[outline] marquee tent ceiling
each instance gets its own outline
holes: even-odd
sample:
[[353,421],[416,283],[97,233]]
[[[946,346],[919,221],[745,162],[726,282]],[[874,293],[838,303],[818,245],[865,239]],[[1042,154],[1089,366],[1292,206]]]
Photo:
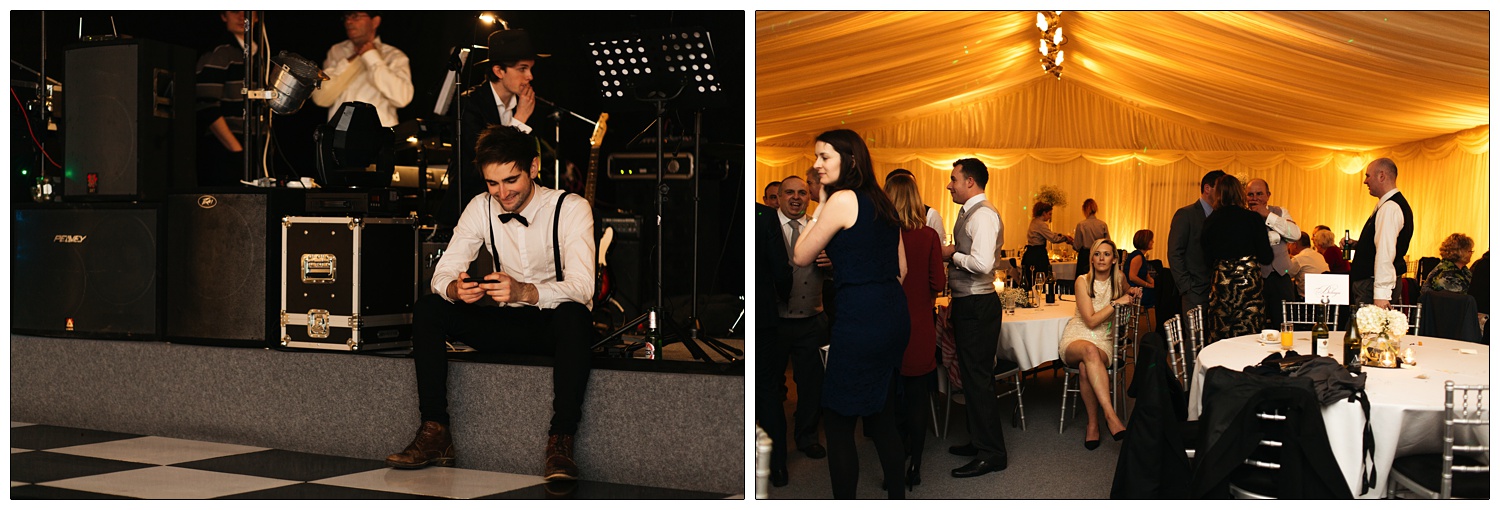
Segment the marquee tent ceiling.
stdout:
[[[1140,125],[1123,131],[1176,131],[1189,134],[1167,137],[1177,150],[1363,151],[1431,138],[1488,124],[1488,12],[1063,12],[1060,23],[1068,40],[1062,81],[1041,72],[1035,11],[1010,12],[759,12],[756,16],[756,141],[759,146],[805,147],[818,132],[842,126],[866,133],[905,125],[908,132],[896,137],[906,147],[1129,149],[1160,142],[1161,134],[1119,133],[1121,117]],[[953,109],[983,106],[1000,110],[980,121],[946,128],[941,136],[921,136],[923,121],[950,123]],[[1095,124],[1116,126],[1108,134],[1088,131]],[[1113,117],[1109,122],[1096,122],[1101,114]],[[871,147],[893,145],[876,140]]]

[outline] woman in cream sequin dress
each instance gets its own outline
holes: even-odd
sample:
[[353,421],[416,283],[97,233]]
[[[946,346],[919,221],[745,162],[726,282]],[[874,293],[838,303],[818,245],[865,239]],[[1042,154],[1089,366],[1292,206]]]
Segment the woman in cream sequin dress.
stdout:
[[1094,242],[1088,254],[1090,271],[1075,280],[1076,302],[1075,316],[1066,324],[1059,346],[1059,357],[1068,367],[1077,367],[1080,372],[1079,383],[1088,422],[1085,432],[1085,448],[1092,450],[1099,445],[1098,415],[1101,407],[1111,435],[1117,440],[1123,437],[1125,426],[1115,412],[1109,394],[1109,382],[1107,370],[1114,357],[1114,347],[1110,332],[1114,310],[1111,304],[1127,304],[1140,295],[1140,289],[1129,287],[1116,259],[1116,246],[1109,239],[1102,239]]

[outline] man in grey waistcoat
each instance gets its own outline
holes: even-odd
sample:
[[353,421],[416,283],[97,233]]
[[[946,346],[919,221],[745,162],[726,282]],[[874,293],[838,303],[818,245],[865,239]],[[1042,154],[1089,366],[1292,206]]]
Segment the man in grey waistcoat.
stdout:
[[[814,264],[807,266],[793,266],[790,291],[786,301],[778,300],[777,309],[779,320],[778,341],[788,350],[798,394],[793,426],[794,440],[799,451],[814,459],[824,458],[826,450],[819,442],[818,430],[824,372],[820,354],[821,347],[829,343],[829,319],[823,312],[823,291],[827,270]],[[777,216],[789,258],[800,234],[809,226],[806,211],[811,199],[807,184],[801,177],[793,175],[781,181]],[[767,360],[784,367],[787,360]],[[784,370],[781,385],[784,391]]]
[[957,356],[966,404],[965,408],[971,439],[971,444],[951,447],[949,451],[955,455],[975,457],[972,461],[952,471],[952,476],[959,478],[973,477],[1006,469],[1008,461],[992,374],[1001,327],[1002,307],[994,288],[994,271],[1003,242],[1003,227],[998,212],[987,200],[984,189],[988,179],[987,167],[978,159],[966,158],[954,162],[947,188],[954,202],[962,206],[953,229],[954,244],[942,247],[943,257],[950,262],[948,280],[952,295],[950,319],[954,333]]
[[1283,322],[1282,303],[1289,300],[1295,300],[1297,296],[1296,284],[1289,273],[1292,267],[1289,254],[1286,248],[1287,244],[1297,241],[1302,235],[1300,228],[1284,207],[1267,205],[1271,195],[1267,181],[1256,177],[1248,182],[1246,188],[1246,197],[1249,209],[1263,217],[1274,256],[1273,262],[1261,268],[1264,285],[1263,295],[1267,319],[1265,327],[1275,329]]

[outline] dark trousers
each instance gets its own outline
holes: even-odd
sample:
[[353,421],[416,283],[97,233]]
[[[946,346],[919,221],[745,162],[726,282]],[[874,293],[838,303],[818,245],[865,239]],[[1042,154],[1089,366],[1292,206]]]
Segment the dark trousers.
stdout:
[[[824,409],[823,419],[828,441],[827,449],[832,490],[835,499],[855,499],[859,475],[859,463],[854,434],[855,423],[860,417],[842,415],[829,409]],[[895,415],[896,398],[894,390],[898,377],[892,377],[883,409],[875,415],[864,416],[864,426],[872,432],[890,499],[904,499],[904,449],[897,430]]]
[[790,350],[789,345],[779,341],[779,324],[775,327],[757,327],[755,350],[756,359],[755,416],[758,423],[772,441],[771,460],[771,469],[785,469],[787,456],[787,422],[783,404],[786,396],[785,371]]
[[1022,266],[1022,281],[1025,285],[1024,289],[1029,291],[1034,282],[1032,277],[1039,273],[1053,276],[1052,266],[1048,257],[1045,245],[1027,245],[1024,251],[1021,262]]
[[1269,329],[1280,329],[1283,319],[1282,302],[1297,302],[1297,292],[1295,284],[1291,277],[1274,270],[1270,275],[1264,278],[1263,297],[1267,320],[1263,323],[1263,327]]
[[950,317],[954,332],[956,351],[966,404],[965,409],[973,446],[978,450],[977,459],[993,463],[1007,462],[1007,457],[998,403],[995,396],[993,374],[994,362],[1001,331],[1002,305],[995,293],[987,293],[953,298]]
[[448,424],[447,401],[447,382],[448,366],[445,339],[451,337],[479,351],[552,356],[554,360],[553,373],[553,414],[548,434],[576,434],[591,366],[590,348],[595,335],[589,310],[582,304],[569,302],[547,310],[534,307],[484,307],[450,303],[434,293],[417,300],[413,320],[413,345],[420,411],[423,420]]
[[[798,394],[793,423],[793,437],[798,448],[820,443],[818,433],[824,372],[821,355],[821,347],[829,343],[829,321],[824,313],[805,318],[780,318],[779,341],[787,346]],[[785,394],[785,372],[783,370],[775,376],[781,391]],[[769,361],[783,368],[787,365],[787,357]]]

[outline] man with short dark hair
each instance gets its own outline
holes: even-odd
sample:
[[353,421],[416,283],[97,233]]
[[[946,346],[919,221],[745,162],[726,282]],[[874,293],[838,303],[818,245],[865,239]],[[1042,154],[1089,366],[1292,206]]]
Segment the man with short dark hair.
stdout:
[[1221,170],[1214,170],[1204,175],[1200,182],[1200,197],[1195,202],[1178,209],[1171,220],[1168,242],[1168,260],[1174,284],[1181,296],[1181,311],[1185,314],[1194,307],[1208,304],[1210,269],[1204,260],[1201,239],[1204,222],[1215,206],[1215,183],[1225,173]]
[[341,15],[348,39],[329,48],[322,68],[329,79],[311,93],[311,97],[318,106],[327,107],[330,122],[343,103],[353,101],[369,103],[375,107],[382,126],[391,128],[400,122],[396,110],[409,104],[414,94],[408,57],[396,47],[383,43],[378,34],[381,17],[378,13],[363,11],[351,11]]
[[[412,331],[421,424],[415,440],[403,451],[386,458],[387,465],[399,468],[420,468],[428,465],[453,466],[454,454],[447,410],[447,362],[445,341],[449,336],[477,350],[553,356],[552,415],[545,452],[544,475],[547,480],[571,480],[579,476],[572,452],[590,372],[590,348],[596,336],[590,312],[595,281],[595,247],[591,207],[582,197],[536,185],[539,162],[534,139],[510,127],[498,126],[486,130],[476,143],[475,163],[481,167],[488,192],[471,199],[430,281],[434,294],[422,297],[415,306]],[[490,251],[496,267],[478,283],[465,270],[481,249]],[[495,301],[499,307],[472,306],[482,299]]]
[[972,477],[1006,469],[1008,461],[998,404],[994,391],[993,370],[1001,326],[1002,308],[994,287],[994,271],[1003,243],[1003,226],[998,211],[988,202],[984,192],[988,177],[987,167],[978,159],[966,158],[955,161],[947,187],[954,202],[962,206],[952,232],[954,244],[942,246],[942,256],[950,262],[948,280],[952,295],[950,319],[954,334],[957,359],[966,403],[965,407],[971,440],[970,444],[950,447],[950,454],[974,457],[972,461],[952,471],[951,475],[958,478]]
[[781,185],[781,181],[774,181],[765,186],[762,202],[765,205],[772,208],[779,208],[779,198]]
[[[824,373],[820,353],[821,348],[829,343],[830,322],[824,311],[824,283],[828,278],[828,270],[815,265],[792,267],[791,288],[786,299],[778,299],[779,335],[776,341],[783,345],[791,362],[797,389],[797,403],[793,422],[794,440],[799,451],[811,458],[818,459],[826,456],[826,450],[819,442],[820,405]],[[782,242],[790,259],[799,236],[810,226],[806,214],[811,198],[806,184],[801,177],[793,175],[781,181],[780,207],[777,213]],[[766,360],[774,366],[785,367],[788,358]],[[776,377],[784,393],[784,369]]]
[[1414,224],[1412,210],[1396,185],[1397,167],[1390,158],[1379,158],[1367,165],[1364,182],[1370,195],[1379,199],[1376,208],[1360,232],[1350,271],[1351,293],[1354,304],[1374,304],[1382,308],[1389,308],[1397,287],[1397,281],[1406,270],[1405,256],[1409,247]]

